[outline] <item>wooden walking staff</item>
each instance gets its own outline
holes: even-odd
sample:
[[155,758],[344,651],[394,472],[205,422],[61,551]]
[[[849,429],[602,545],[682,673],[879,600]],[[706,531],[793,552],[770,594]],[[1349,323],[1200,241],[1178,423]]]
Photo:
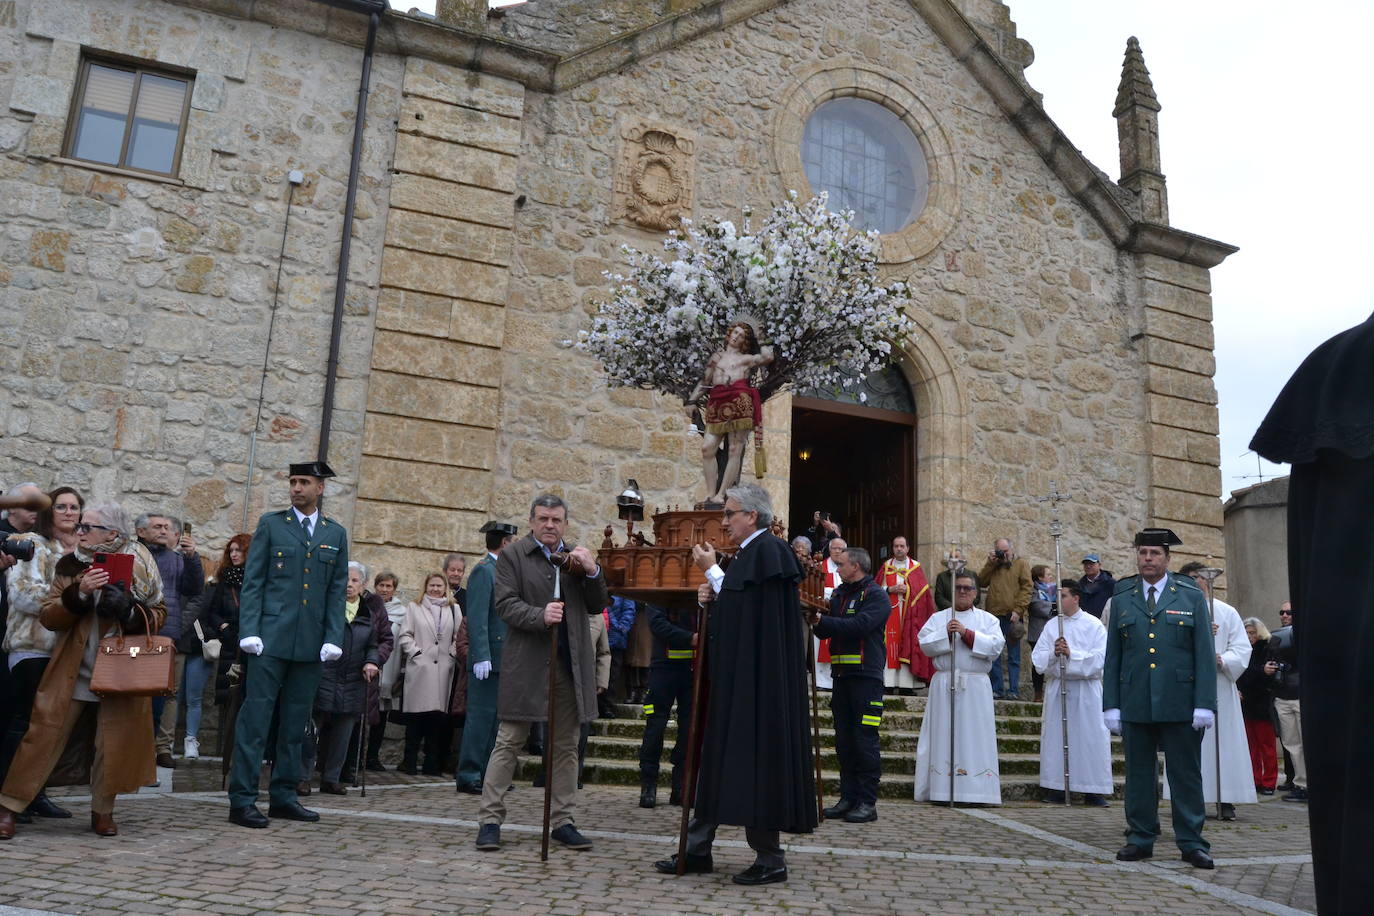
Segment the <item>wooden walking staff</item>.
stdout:
[[[956,716],[957,682],[957,634],[951,632],[950,637],[951,657],[949,675],[950,723],[949,752],[949,792],[948,807],[953,808],[955,801]],[[954,595],[957,585],[957,578],[959,562],[955,555],[957,548],[955,544],[951,543],[950,550],[945,562],[951,576],[950,586],[951,592],[950,618],[952,622],[955,618]]]
[[[703,708],[703,690],[709,619],[710,599],[705,602],[699,602],[697,636],[691,692],[691,714],[689,718],[686,769],[683,783],[682,808],[680,820],[678,850],[676,861],[676,876],[685,876],[687,850],[687,838],[690,813],[694,805],[700,757],[700,741],[705,712]],[[705,589],[712,591],[708,582]]]
[[809,674],[811,709],[811,719],[813,738],[813,748],[818,814],[818,821],[823,821],[825,817],[824,810],[820,735],[819,724],[817,680],[815,650],[815,642],[808,628],[805,636]]
[[[1219,712],[1222,705],[1219,700],[1217,704],[1218,709],[1213,722],[1213,731],[1215,754],[1216,797],[1217,819],[1221,818],[1222,793],[1220,735],[1220,725]],[[1210,632],[1215,625],[1215,603],[1214,590],[1215,580],[1225,571],[1220,567],[1208,566],[1198,570],[1198,574],[1207,581],[1208,615],[1208,628]],[[1215,656],[1215,633],[1213,633],[1214,654]],[[1209,555],[1207,559],[1211,562],[1213,558]]]
[[[1062,750],[1063,756],[1063,805],[1070,806],[1070,761],[1067,698],[1067,656],[1057,656],[1059,660],[1059,676]],[[1041,502],[1050,502],[1052,513],[1050,532],[1054,542],[1056,596],[1062,579],[1061,568],[1061,540],[1063,533],[1063,526],[1059,516],[1059,502],[1069,501],[1070,497],[1058,491],[1056,482],[1052,480],[1049,494],[1037,500]],[[1057,612],[1058,628],[1058,639],[1064,639],[1064,622],[1062,613]]]

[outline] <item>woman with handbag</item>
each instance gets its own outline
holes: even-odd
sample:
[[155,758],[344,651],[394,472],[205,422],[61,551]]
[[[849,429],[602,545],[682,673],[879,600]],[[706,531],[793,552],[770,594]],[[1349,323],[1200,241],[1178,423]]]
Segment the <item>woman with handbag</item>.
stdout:
[[[198,606],[192,631],[199,629],[197,636],[202,646],[202,655],[206,660],[206,671],[215,671],[214,688],[215,703],[220,712],[219,731],[222,749],[233,746],[226,741],[226,713],[230,700],[230,666],[236,662],[238,647],[239,596],[243,584],[244,566],[252,538],[252,534],[240,533],[231,537],[226,545],[215,576],[211,578]],[[188,704],[187,735],[191,738],[198,733],[192,731],[190,709]],[[207,652],[204,647],[211,643],[217,643],[213,650]],[[194,748],[199,752],[199,741]]]
[[410,602],[397,643],[403,657],[405,682],[402,707],[407,717],[405,748],[401,771],[414,776],[417,772],[420,747],[423,741],[425,753],[423,773],[436,776],[442,772],[452,733],[452,719],[449,713],[452,683],[456,666],[456,632],[462,617],[443,574],[433,573],[426,578],[424,595],[419,603]]
[[[38,690],[29,727],[0,792],[0,840],[14,836],[16,813],[23,811],[44,785],[90,784],[91,792],[91,829],[101,836],[115,836],[118,831],[112,816],[115,795],[135,792],[155,777],[150,694],[120,692],[127,681],[100,686],[112,660],[102,653],[102,640],[111,648],[127,634],[130,647],[149,647],[142,660],[122,652],[119,660],[162,671],[170,688],[174,647],[165,638],[151,651],[165,617],[160,573],[148,550],[133,539],[131,519],[119,503],[106,503],[86,508],[77,529],[80,540],[74,552],[58,560],[49,596],[39,615],[43,626],[59,634]],[[64,759],[75,763],[66,773],[53,770]]]

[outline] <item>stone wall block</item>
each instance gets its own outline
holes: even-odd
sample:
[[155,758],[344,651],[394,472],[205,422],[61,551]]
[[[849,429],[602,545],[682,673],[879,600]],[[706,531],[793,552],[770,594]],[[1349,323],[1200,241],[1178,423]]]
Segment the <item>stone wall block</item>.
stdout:
[[388,248],[383,259],[381,278],[382,285],[457,298],[462,298],[503,305],[506,300],[508,285],[508,270],[503,267],[416,252],[398,248]]
[[499,393],[497,389],[373,370],[369,377],[368,411],[428,419],[439,418],[445,421],[468,426],[496,428],[499,416]]
[[444,338],[449,333],[453,301],[449,298],[383,286],[378,295],[377,327],[410,333]]
[[584,451],[574,451],[561,444],[551,444],[527,440],[515,442],[511,449],[510,475],[528,490],[539,490],[559,482],[576,485],[585,485],[591,483],[593,475],[593,464],[590,456]]
[[420,372],[426,377],[479,385],[490,383],[499,376],[499,352],[452,341],[409,335],[388,330],[380,330],[376,333],[372,354],[372,367],[376,369],[401,373]]
[[[399,545],[420,550],[446,553],[454,550],[456,532],[477,531],[485,520],[485,512],[420,505],[401,504],[361,498],[357,502],[354,524],[350,531],[351,540],[370,545]],[[371,548],[359,546],[357,553],[362,557],[372,554]],[[374,576],[379,567],[371,562],[369,572]],[[421,591],[422,583],[416,582],[414,593]],[[430,571],[437,571],[440,565],[436,562]]]
[[1215,385],[1210,377],[1152,365],[1147,372],[1147,391],[1206,404],[1217,404],[1217,399]]
[[370,455],[403,459],[419,455],[436,463],[489,471],[493,464],[495,437],[493,430],[377,413],[367,415],[364,429],[363,450]]
[[588,442],[605,447],[625,450],[632,454],[643,450],[644,432],[641,424],[633,417],[618,411],[613,413],[604,413],[587,416],[583,426],[583,437]]
[[1152,487],[1152,514],[1155,518],[1173,521],[1188,521],[1203,525],[1215,525],[1219,530],[1223,520],[1219,484],[1209,493],[1186,492],[1164,488],[1157,483]]
[[499,349],[504,343],[504,309],[499,306],[456,298],[452,303],[448,336],[452,339]]
[[514,118],[522,117],[524,109],[524,88],[518,83],[488,74],[455,67],[410,56],[406,61],[402,88],[405,95],[414,95],[469,108],[488,111]]
[[1216,435],[1178,429],[1158,429],[1151,437],[1151,451],[1154,456],[1204,464],[1220,465],[1219,439]]
[[1204,292],[1167,283],[1147,283],[1143,291],[1149,306],[1173,312],[1203,321],[1211,322],[1213,318],[1213,309],[1211,296]]
[[457,184],[423,176],[401,173],[394,176],[389,202],[394,214],[398,209],[411,210],[507,228],[514,225],[514,194]]
[[1219,496],[1221,486],[1219,469],[1215,466],[1155,456],[1150,459],[1150,469],[1151,479],[1155,486],[1165,488],[1201,494],[1214,493]]
[[1145,354],[1149,363],[1156,366],[1162,366],[1210,377],[1215,376],[1216,364],[1215,357],[1211,351],[1202,347],[1155,337],[1145,341]]
[[71,81],[27,72],[15,78],[11,91],[9,109],[24,113],[62,117],[66,115],[70,101]]
[[1148,335],[1192,346],[1212,349],[1215,343],[1212,323],[1158,308],[1147,306],[1145,310],[1145,330]]
[[516,190],[517,161],[515,157],[465,145],[441,142],[408,134],[397,134],[394,167],[399,171],[500,191],[512,192]]
[[1165,395],[1151,393],[1147,395],[1147,404],[1150,421],[1154,423],[1176,428],[1212,434],[1219,433],[1219,424],[1217,408],[1213,405],[1186,400]]
[[[1153,254],[1139,254],[1136,259],[1138,275],[1145,280],[1154,280],[1206,294],[1211,294],[1210,272],[1206,269],[1183,263],[1179,261]],[[1147,302],[1151,298],[1147,293],[1145,297]]]
[[489,112],[442,103],[416,96],[407,96],[403,101],[398,130],[445,141],[465,144],[509,155],[518,155],[521,139],[521,120]]
[[464,258],[499,266],[509,266],[511,258],[511,233],[505,229],[427,214],[399,210],[391,213],[387,223],[386,241],[388,245],[429,253],[448,255],[461,252]]
[[368,481],[365,496],[370,499],[420,506],[437,506],[481,512],[485,510],[487,501],[486,494],[489,488],[488,472],[472,469],[378,457],[364,454],[361,461],[358,479]]

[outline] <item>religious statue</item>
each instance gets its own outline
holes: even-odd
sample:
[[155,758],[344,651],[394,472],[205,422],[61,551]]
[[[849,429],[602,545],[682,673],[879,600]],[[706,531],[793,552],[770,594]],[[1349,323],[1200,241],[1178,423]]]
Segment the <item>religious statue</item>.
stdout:
[[[735,320],[726,331],[724,346],[709,359],[702,377],[685,402],[684,408],[689,420],[694,420],[696,409],[700,407],[705,433],[702,445],[703,472],[706,488],[705,508],[724,506],[726,490],[738,484],[741,474],[742,458],[749,432],[753,430],[755,442],[755,474],[761,478],[767,470],[762,440],[762,403],[758,389],[750,385],[750,375],[756,368],[773,363],[774,348],[760,344],[754,326],[746,320]],[[726,462],[722,473],[716,455],[723,443],[726,450]]]

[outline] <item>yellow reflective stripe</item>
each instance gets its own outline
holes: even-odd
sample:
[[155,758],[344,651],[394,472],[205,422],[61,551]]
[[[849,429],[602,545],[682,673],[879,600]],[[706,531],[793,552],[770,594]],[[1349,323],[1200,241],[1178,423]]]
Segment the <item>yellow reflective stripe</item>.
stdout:
[[861,719],[861,724],[867,726],[872,726],[876,727],[880,725],[881,717],[877,715],[864,715]]
[[870,701],[870,705],[876,707],[882,708],[884,706],[884,702],[881,700],[877,700],[873,701]]
[[831,664],[859,664],[862,660],[862,654],[842,655],[831,654]]
[[644,704],[643,709],[645,715],[652,715],[654,712],[654,704]]
[[694,658],[694,649],[667,649],[667,659],[689,659]]

